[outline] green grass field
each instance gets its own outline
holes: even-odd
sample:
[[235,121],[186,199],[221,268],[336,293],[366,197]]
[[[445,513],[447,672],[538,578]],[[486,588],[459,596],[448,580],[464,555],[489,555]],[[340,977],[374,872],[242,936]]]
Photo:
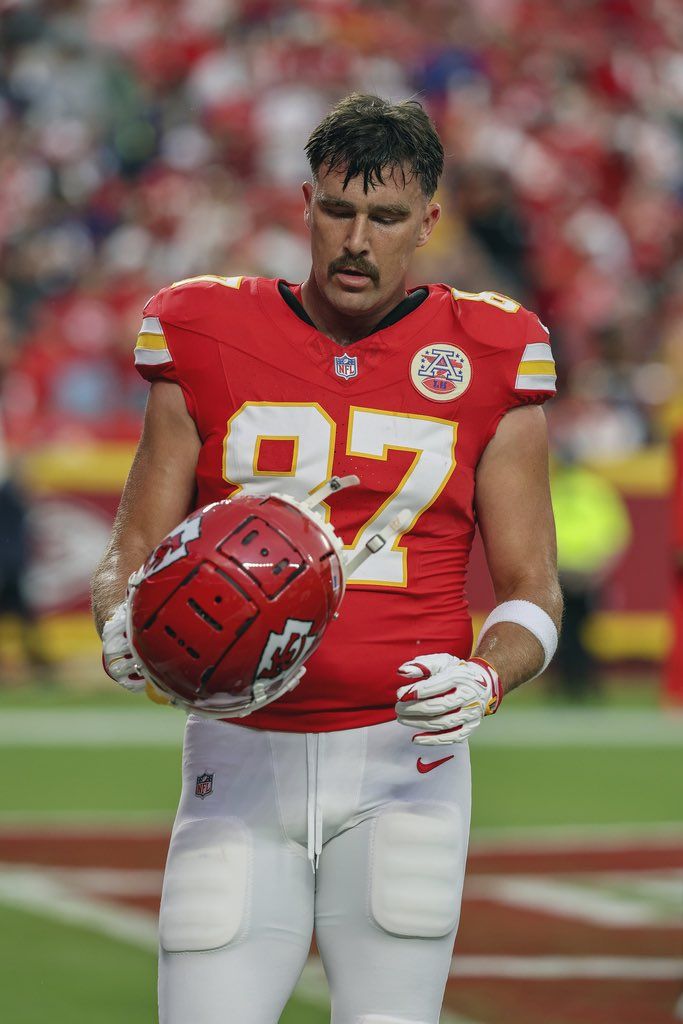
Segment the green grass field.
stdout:
[[[624,826],[639,830],[682,821],[680,782],[683,772],[682,720],[658,712],[653,685],[612,687],[599,704],[583,710],[544,700],[542,693],[509,700],[504,714],[486,724],[472,746],[474,785],[473,837],[560,827]],[[2,865],[2,838],[8,828],[86,822],[170,826],[180,786],[180,719],[174,711],[155,707],[109,688],[87,695],[31,688],[0,694],[0,828],[0,869]],[[116,939],[96,926],[86,926],[74,915],[18,897],[9,875],[0,889],[0,984],[3,995],[2,1020],[12,1024],[148,1024],[155,1020],[155,958],[152,942]],[[282,1019],[287,1024],[320,1024],[330,1018],[319,985],[307,984],[292,1001]]]

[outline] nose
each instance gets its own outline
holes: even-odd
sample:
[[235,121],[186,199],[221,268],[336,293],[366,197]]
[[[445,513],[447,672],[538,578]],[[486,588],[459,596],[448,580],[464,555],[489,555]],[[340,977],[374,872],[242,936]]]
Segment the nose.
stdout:
[[347,234],[345,242],[345,247],[350,255],[355,257],[368,253],[368,222],[366,217],[356,215],[350,220]]

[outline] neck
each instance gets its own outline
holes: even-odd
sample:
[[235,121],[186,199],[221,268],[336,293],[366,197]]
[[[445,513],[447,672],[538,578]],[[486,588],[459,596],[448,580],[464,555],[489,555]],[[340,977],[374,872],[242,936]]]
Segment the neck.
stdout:
[[406,295],[405,282],[401,282],[397,289],[380,304],[367,311],[350,314],[346,314],[331,305],[320,291],[312,271],[308,279],[303,283],[301,291],[301,302],[306,312],[319,331],[341,345],[351,344],[371,334],[373,330]]

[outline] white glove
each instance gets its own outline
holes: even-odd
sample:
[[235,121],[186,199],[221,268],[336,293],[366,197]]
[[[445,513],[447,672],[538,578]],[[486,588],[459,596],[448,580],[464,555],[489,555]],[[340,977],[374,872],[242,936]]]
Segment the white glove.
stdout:
[[132,692],[139,693],[146,691],[147,677],[140,672],[132,650],[128,641],[126,620],[127,598],[116,609],[112,616],[105,622],[102,635],[103,651],[103,666],[108,675],[116,682],[124,688]]
[[413,743],[424,745],[448,744],[465,740],[479,724],[483,717],[495,713],[502,699],[502,691],[497,673],[486,661],[477,657],[466,662],[446,653],[427,655],[405,663],[398,670],[401,675],[414,681],[396,691],[398,699],[396,706],[397,718],[402,725],[419,730],[412,738]]

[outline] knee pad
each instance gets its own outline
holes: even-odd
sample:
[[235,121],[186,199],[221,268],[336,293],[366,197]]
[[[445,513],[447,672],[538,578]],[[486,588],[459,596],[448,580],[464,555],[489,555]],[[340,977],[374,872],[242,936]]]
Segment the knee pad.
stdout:
[[467,840],[461,820],[455,815],[431,809],[408,811],[387,811],[378,818],[375,829],[370,870],[370,908],[372,917],[383,930],[399,936],[428,938],[445,936],[458,925],[467,847]]
[[160,946],[168,952],[206,951],[224,946],[236,938],[245,918],[249,885],[250,837],[244,825],[239,820],[225,819],[187,820],[173,833],[164,878],[159,924]]

